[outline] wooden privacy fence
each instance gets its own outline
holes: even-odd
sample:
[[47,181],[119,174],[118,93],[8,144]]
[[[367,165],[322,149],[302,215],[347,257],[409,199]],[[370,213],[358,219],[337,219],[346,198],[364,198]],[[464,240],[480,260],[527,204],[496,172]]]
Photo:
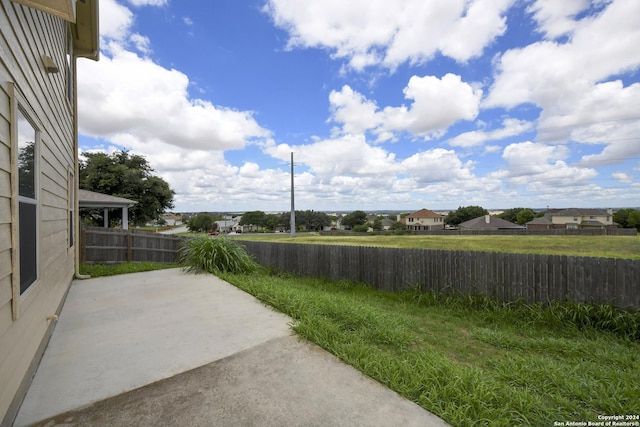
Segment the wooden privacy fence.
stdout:
[[540,303],[569,301],[576,303],[609,304],[615,307],[636,310],[640,309],[640,259],[624,259],[463,251],[363,247],[242,241],[247,250],[261,265],[306,276],[324,277],[334,280],[347,280],[366,283],[376,288],[388,291],[400,291],[414,287],[427,291],[468,294],[479,294],[505,301],[522,300],[527,303]]
[[86,227],[81,230],[80,243],[80,263],[112,263],[137,261],[138,262],[148,262],[171,263],[176,262],[178,250],[184,238],[177,236],[138,230],[127,230],[92,227]]

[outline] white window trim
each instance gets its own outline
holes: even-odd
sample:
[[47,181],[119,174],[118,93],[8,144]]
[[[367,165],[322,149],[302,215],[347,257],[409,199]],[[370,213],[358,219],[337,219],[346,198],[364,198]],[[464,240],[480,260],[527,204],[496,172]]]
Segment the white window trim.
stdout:
[[20,260],[19,221],[19,201],[32,201],[19,195],[18,148],[18,136],[17,132],[18,114],[18,108],[35,129],[36,133],[34,152],[34,188],[36,204],[36,255],[40,256],[40,212],[41,208],[40,179],[40,155],[41,135],[43,127],[30,105],[15,84],[9,84],[10,107],[11,183],[11,240],[12,260],[11,264],[12,274],[12,320],[18,320],[21,311],[28,303],[29,297],[38,286],[42,275],[39,260],[36,261],[36,279],[24,293],[20,293]]
[[76,209],[75,204],[75,198],[76,194],[75,189],[75,176],[73,168],[69,166],[67,173],[67,216],[68,214],[67,222],[69,229],[67,233],[67,247],[70,252],[74,252],[77,238],[75,231],[76,223],[77,220],[75,215]]

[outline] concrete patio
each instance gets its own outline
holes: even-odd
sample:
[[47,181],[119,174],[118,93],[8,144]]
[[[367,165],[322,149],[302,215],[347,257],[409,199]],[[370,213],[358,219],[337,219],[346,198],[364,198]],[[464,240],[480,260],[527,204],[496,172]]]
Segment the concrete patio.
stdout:
[[266,307],[249,295],[212,275],[186,275],[179,268],[159,271],[77,281],[73,283],[52,337],[13,426],[43,425],[50,426],[212,426],[339,426],[446,426],[442,420],[357,371],[315,345],[298,339],[289,328],[291,319]]

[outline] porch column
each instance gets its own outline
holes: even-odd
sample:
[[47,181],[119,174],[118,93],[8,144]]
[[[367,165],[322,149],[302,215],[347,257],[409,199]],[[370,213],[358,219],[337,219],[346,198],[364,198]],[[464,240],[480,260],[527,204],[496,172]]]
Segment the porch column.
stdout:
[[125,230],[129,229],[128,228],[128,208],[129,207],[125,206],[122,209],[122,228]]
[[104,208],[103,213],[104,211],[103,215],[104,221],[103,226],[104,228],[108,228],[109,226],[108,213],[108,209],[106,208]]

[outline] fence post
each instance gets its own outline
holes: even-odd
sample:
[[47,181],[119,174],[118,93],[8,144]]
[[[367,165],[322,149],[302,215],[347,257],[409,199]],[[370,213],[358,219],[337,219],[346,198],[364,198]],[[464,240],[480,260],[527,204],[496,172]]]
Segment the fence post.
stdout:
[[86,230],[83,226],[80,229],[80,239],[79,258],[79,263],[82,264],[86,263]]
[[131,231],[128,231],[127,234],[127,262],[132,262],[132,235]]

